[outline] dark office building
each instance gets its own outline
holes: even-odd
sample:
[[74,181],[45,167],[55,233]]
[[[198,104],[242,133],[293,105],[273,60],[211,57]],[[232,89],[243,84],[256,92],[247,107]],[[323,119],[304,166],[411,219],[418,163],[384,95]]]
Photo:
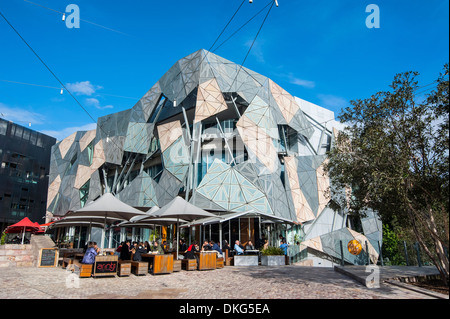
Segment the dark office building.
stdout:
[[1,163],[0,170],[0,229],[1,231],[9,225],[17,222],[27,216],[31,221],[41,224],[45,222],[46,205],[48,188],[48,178],[50,162],[51,148],[56,142],[55,138],[43,134],[5,120],[0,118],[0,159]]

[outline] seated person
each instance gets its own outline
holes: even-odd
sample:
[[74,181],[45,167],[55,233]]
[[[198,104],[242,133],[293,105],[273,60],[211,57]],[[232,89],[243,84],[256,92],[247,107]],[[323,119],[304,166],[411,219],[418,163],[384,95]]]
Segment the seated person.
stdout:
[[114,253],[114,255],[120,256],[120,255],[122,248],[125,244],[124,242],[121,242],[120,245],[119,245]]
[[163,249],[164,253],[167,253],[169,249],[169,246],[166,241],[163,241],[162,245],[161,245],[162,247],[161,248]]
[[216,243],[212,240],[210,241],[210,245],[212,248],[212,250],[217,252],[217,257],[220,258],[223,256],[223,253],[221,249],[217,243]]
[[131,259],[130,242],[131,241],[125,241],[127,242],[123,245],[122,246],[119,257],[120,260],[129,260]]
[[164,252],[163,248],[159,245],[157,241],[155,241],[153,246],[152,251],[156,251],[158,255],[159,254],[164,254]]
[[245,252],[244,251],[241,245],[240,244],[239,240],[237,240],[235,241],[234,250],[236,251],[237,255],[241,255]]
[[193,244],[191,244],[187,250],[185,255],[184,258],[187,259],[198,259],[198,256],[194,253],[199,251],[199,248],[196,242],[194,240]]
[[133,261],[142,261],[142,256],[140,255],[147,253],[147,251],[142,243],[139,243],[136,248],[133,249],[133,253],[134,253],[133,257]]
[[146,253],[149,253],[151,249],[151,247],[148,241],[145,241],[144,244],[144,248],[146,249]]
[[222,245],[223,249],[224,250],[229,250],[230,248],[230,247],[227,240],[224,240],[223,243],[223,247]]
[[249,240],[245,248],[245,250],[255,250],[255,248],[251,241]]
[[93,242],[95,243],[90,243],[82,260],[82,263],[85,264],[94,264],[95,260],[95,258],[98,254],[100,251],[100,250],[97,245],[97,243]]
[[185,253],[188,247],[187,246],[184,239],[180,239],[179,248],[179,253]]
[[202,246],[202,251],[208,251],[212,250],[212,248],[208,242],[208,241],[205,240]]

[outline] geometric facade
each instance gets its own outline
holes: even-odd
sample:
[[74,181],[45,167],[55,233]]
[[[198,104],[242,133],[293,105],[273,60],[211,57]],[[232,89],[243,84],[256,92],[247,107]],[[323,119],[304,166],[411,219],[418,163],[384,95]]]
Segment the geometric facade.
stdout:
[[[164,205],[179,195],[189,200],[192,204],[218,214],[254,212],[299,224],[307,235],[318,235],[304,240],[314,240],[320,252],[333,255],[334,248],[327,246],[334,234],[343,237],[356,235],[347,230],[345,221],[338,227],[335,221],[339,219],[345,220],[345,211],[335,212],[328,207],[329,178],[324,174],[323,166],[326,161],[326,151],[331,148],[334,140],[333,132],[338,126],[332,112],[293,96],[273,81],[266,77],[205,50],[199,50],[176,62],[131,109],[98,118],[97,130],[75,133],[55,145],[52,150],[49,189],[48,212],[59,217],[71,210],[75,210],[108,191],[134,207],[147,208]],[[376,239],[380,230],[368,221],[371,230],[370,239]]]

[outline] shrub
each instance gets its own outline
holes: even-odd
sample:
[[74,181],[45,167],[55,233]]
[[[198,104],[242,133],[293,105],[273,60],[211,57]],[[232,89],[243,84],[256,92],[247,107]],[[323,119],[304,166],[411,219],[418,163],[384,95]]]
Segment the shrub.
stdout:
[[262,255],[266,256],[273,255],[284,255],[284,250],[278,247],[270,247],[270,246],[266,249],[262,249],[261,251]]

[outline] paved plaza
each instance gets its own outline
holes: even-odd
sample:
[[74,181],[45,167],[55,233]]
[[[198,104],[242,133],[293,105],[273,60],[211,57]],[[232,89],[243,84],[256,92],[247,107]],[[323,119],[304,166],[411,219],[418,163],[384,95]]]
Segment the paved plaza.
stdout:
[[317,268],[292,265],[283,267],[229,267],[207,271],[183,271],[165,275],[154,276],[150,274],[142,276],[91,278],[79,278],[79,288],[69,286],[66,281],[71,273],[61,268],[30,268],[10,267],[2,268],[0,272],[0,299],[7,299],[158,299],[436,299],[432,296],[427,295],[401,287],[382,282],[380,288],[367,288],[356,280],[331,268]]

